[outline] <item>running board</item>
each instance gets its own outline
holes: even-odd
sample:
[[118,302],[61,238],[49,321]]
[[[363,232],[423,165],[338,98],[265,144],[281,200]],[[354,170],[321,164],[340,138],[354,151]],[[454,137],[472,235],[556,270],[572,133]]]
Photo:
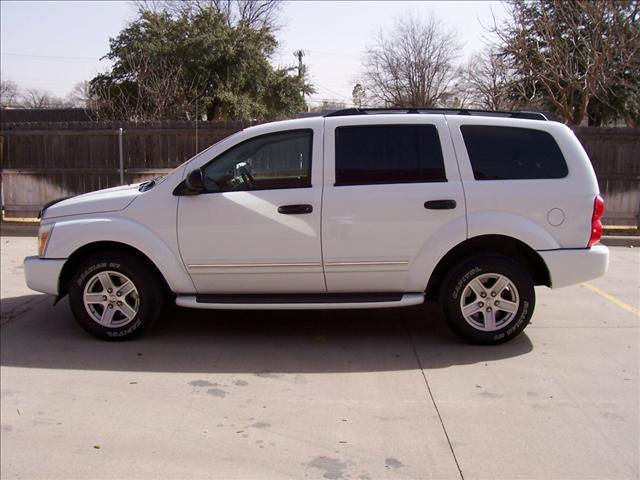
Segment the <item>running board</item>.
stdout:
[[181,307],[205,309],[254,310],[324,309],[356,309],[401,307],[422,304],[424,300],[424,293],[337,293],[335,294],[252,294],[242,295],[232,294],[228,295],[218,294],[184,295],[176,297],[176,304]]

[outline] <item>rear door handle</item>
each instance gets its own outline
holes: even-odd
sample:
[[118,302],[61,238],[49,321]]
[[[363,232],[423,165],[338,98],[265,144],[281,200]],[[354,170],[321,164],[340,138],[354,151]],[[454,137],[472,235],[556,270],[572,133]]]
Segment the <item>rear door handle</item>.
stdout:
[[457,204],[455,200],[451,199],[444,200],[436,200],[428,201],[424,203],[424,207],[427,209],[443,210],[448,209],[455,209]]
[[313,209],[312,205],[306,204],[298,204],[294,205],[286,205],[278,207],[278,213],[283,214],[307,214],[312,213]]

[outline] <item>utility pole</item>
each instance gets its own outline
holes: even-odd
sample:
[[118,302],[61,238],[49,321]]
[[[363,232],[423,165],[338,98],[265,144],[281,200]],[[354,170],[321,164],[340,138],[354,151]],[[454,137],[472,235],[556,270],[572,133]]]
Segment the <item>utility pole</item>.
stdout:
[[302,58],[303,58],[305,54],[303,50],[296,50],[298,51],[294,51],[294,56],[298,58],[298,77],[299,79],[303,79],[304,73],[304,66],[302,62]]
[[305,67],[302,60],[305,55],[304,50],[297,50],[293,52],[294,56],[298,59],[298,78],[301,83],[301,96],[303,101],[306,104],[304,97],[305,96],[303,88],[304,75],[305,71]]

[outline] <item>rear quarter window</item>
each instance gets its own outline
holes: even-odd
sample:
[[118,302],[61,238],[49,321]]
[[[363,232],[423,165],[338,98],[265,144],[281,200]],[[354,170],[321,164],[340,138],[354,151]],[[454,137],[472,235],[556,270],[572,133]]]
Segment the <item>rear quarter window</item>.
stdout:
[[551,134],[538,130],[524,128],[472,125],[462,125],[461,131],[470,160],[475,180],[553,179],[566,177],[568,173],[567,164],[555,140]]

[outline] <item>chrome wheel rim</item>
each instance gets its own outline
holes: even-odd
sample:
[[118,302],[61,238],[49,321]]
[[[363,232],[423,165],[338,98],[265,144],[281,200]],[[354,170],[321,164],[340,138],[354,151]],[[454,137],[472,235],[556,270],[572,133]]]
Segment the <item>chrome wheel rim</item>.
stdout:
[[520,304],[518,291],[513,282],[505,275],[494,273],[487,273],[476,277],[467,284],[460,298],[460,309],[466,322],[477,330],[489,332],[502,329],[513,321],[518,311]]
[[121,273],[113,271],[102,271],[92,276],[86,284],[83,293],[83,300],[86,311],[96,323],[109,328],[118,328],[126,325],[132,321],[138,313],[140,302],[138,291],[133,282],[126,276]]

